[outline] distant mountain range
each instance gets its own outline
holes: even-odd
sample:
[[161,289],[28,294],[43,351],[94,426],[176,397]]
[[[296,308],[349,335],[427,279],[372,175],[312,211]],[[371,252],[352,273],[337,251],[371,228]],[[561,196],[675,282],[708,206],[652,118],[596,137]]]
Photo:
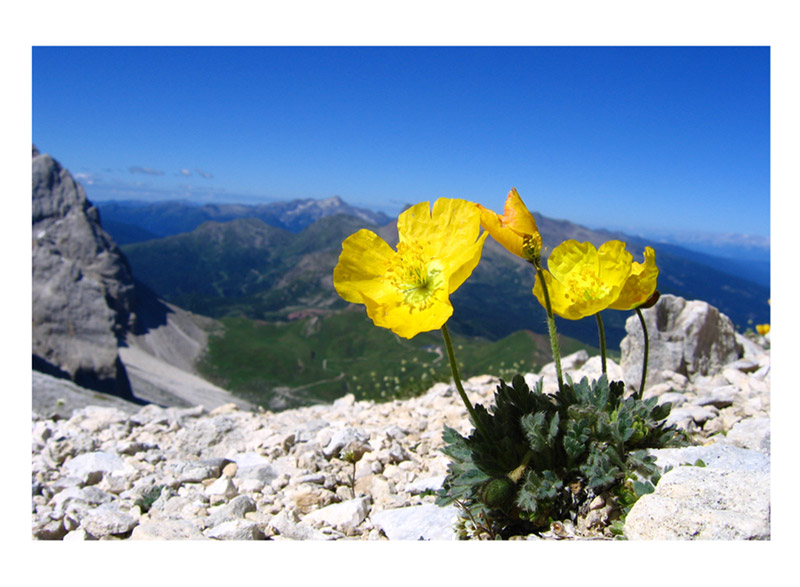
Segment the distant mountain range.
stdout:
[[681,232],[649,232],[648,237],[656,242],[659,248],[668,249],[671,244],[698,254],[698,259],[704,259],[705,263],[727,272],[747,278],[767,287],[770,285],[770,268],[771,252],[770,239],[766,237],[728,233],[729,234],[712,234]]
[[649,236],[661,242],[675,244],[714,256],[728,258],[738,258],[746,260],[768,261],[770,257],[770,239],[766,237],[753,235],[729,233],[719,234],[713,234],[688,232],[663,231],[665,232],[650,232]]
[[391,218],[382,213],[351,206],[336,195],[322,200],[306,199],[255,205],[229,204],[211,204],[199,205],[184,201],[143,202],[134,200],[94,202],[100,211],[103,227],[114,235],[117,244],[125,244],[189,232],[208,221],[225,222],[242,218],[258,219],[269,225],[297,233],[321,218],[339,214],[355,217],[367,223],[381,225],[390,222]]
[[[193,205],[181,202],[136,203],[98,202],[103,227],[120,243],[136,277],[168,301],[192,311],[213,317],[240,316],[265,320],[285,320],[311,310],[332,311],[348,306],[334,291],[331,276],[345,238],[360,228],[372,229],[393,245],[397,242],[396,222],[382,214],[350,206],[337,197],[322,200],[304,200],[255,206],[237,205]],[[624,240],[638,261],[646,244],[655,247],[660,270],[659,291],[708,302],[729,316],[739,330],[769,321],[768,264],[766,285],[753,262],[747,263],[706,255],[679,246],[602,230],[593,230],[567,221],[551,219],[534,212],[547,249],[569,238],[599,244],[613,238]],[[454,332],[497,340],[521,329],[546,333],[545,314],[531,293],[534,277],[530,267],[488,238],[478,269],[452,297],[456,311],[450,323]],[[558,321],[560,333],[596,346],[597,334],[594,320]],[[616,347],[624,334],[624,322],[630,313],[611,311],[603,313],[609,346]]]

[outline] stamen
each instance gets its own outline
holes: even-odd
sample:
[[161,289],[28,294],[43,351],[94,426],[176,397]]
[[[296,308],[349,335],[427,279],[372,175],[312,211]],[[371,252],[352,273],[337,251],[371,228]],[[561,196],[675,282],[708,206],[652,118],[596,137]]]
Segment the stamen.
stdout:
[[433,302],[435,293],[443,287],[444,283],[443,271],[440,263],[428,254],[423,243],[414,242],[414,243],[403,242],[398,244],[397,252],[387,268],[387,275],[390,281],[404,297],[404,302],[411,307],[411,311],[427,309]]
[[584,300],[589,301],[605,297],[609,291],[609,287],[592,271],[588,268],[584,268],[572,274],[567,285],[568,289],[572,291],[583,292],[583,296]]

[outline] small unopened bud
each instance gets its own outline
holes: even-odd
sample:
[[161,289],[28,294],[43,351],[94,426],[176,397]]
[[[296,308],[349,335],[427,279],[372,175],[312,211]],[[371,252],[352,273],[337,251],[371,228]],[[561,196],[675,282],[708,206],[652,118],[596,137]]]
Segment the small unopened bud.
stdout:
[[532,261],[537,259],[540,257],[542,249],[542,240],[541,235],[537,232],[536,234],[523,236],[523,245],[522,247],[523,253],[528,260]]
[[484,504],[491,508],[501,508],[508,504],[514,497],[516,490],[514,482],[507,478],[497,478],[489,481],[482,490],[481,497]]

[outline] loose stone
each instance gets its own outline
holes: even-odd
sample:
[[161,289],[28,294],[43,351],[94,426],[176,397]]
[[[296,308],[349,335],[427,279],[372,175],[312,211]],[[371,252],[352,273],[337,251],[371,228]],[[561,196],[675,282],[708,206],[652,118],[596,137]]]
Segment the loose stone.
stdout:
[[[471,430],[464,406],[452,383],[437,383],[419,397],[376,404],[347,396],[328,405],[317,405],[278,412],[248,411],[229,405],[214,409],[146,406],[128,411],[90,406],[56,418],[34,413],[32,421],[32,537],[38,540],[134,539],[139,540],[337,540],[353,538],[368,540],[457,540],[458,508],[434,505],[450,462],[441,452],[445,425],[467,434]],[[687,322],[669,319],[658,327],[685,331],[660,331],[651,350],[655,366],[644,395],[673,405],[671,420],[689,432],[698,446],[653,452],[663,473],[654,493],[643,496],[632,508],[623,527],[628,539],[769,539],[770,435],[770,349],[730,330],[719,315],[698,305],[666,300],[667,307],[686,314]],[[561,521],[544,534],[519,539],[605,539],[613,513],[607,496],[597,496],[573,523]],[[563,365],[571,378],[597,377],[598,360],[582,351],[564,358]],[[490,406],[498,380],[489,374],[463,382],[472,402]],[[640,367],[639,346],[629,341],[624,345],[621,365],[608,361],[609,372],[630,374]],[[713,327],[722,341],[695,341],[679,347],[674,341],[689,340],[691,324]],[[543,377],[545,391],[555,390],[555,369],[552,363],[524,377],[532,384]],[[633,316],[628,335],[634,339],[641,326]]]

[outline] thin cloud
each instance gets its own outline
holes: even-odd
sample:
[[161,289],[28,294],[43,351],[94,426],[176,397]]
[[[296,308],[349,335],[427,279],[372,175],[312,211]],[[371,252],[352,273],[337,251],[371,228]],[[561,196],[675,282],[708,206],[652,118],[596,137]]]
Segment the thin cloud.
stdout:
[[190,170],[183,168],[180,171],[180,175],[185,176],[183,177],[188,177],[192,175],[192,173]]
[[75,179],[88,185],[93,185],[96,180],[96,176],[91,173],[73,173]]
[[164,175],[164,172],[160,170],[149,168],[137,166],[133,166],[129,168],[130,173],[135,174],[137,173],[149,175],[155,175],[159,176]]
[[196,172],[202,177],[206,179],[210,179],[214,177],[211,173],[205,172],[199,169],[196,169]]

